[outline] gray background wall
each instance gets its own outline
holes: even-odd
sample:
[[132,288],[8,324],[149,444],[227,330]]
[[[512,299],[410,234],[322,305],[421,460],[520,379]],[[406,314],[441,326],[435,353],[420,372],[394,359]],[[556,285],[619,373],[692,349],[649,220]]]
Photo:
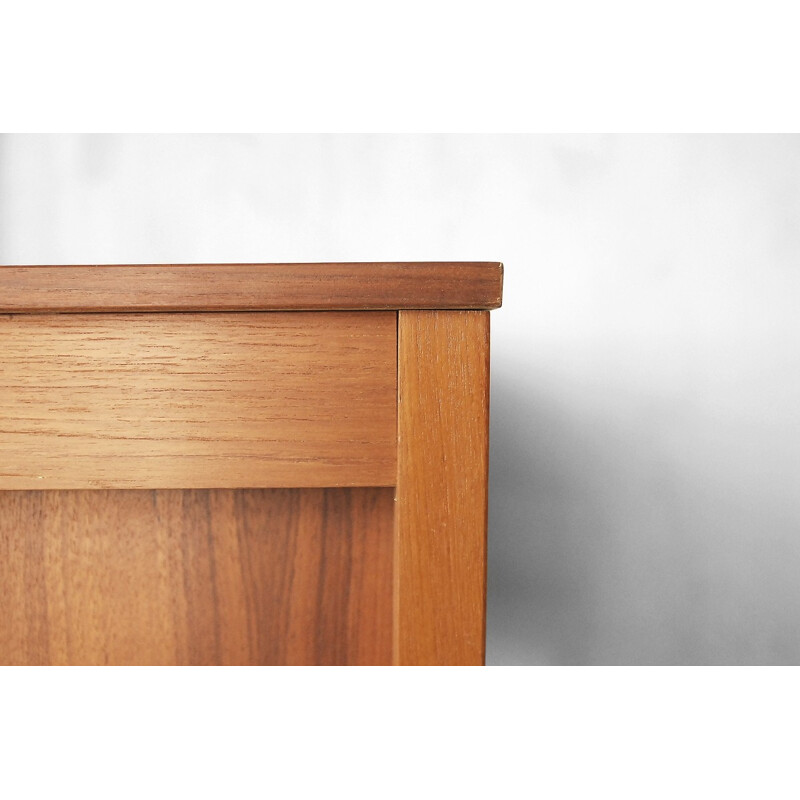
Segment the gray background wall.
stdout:
[[502,260],[506,263],[505,305],[492,316],[493,356],[488,662],[499,664],[799,663],[800,659],[800,265],[800,138],[779,136],[294,136],[125,136],[5,136],[0,138],[0,263],[400,260]]

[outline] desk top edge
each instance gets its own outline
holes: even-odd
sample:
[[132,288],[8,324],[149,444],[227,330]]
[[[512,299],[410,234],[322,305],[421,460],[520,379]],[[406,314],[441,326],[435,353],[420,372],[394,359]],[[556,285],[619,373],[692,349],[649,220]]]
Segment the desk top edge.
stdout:
[[499,262],[341,262],[329,263],[116,264],[112,265],[0,265],[0,313],[138,312],[320,310],[402,310],[411,309],[492,310],[502,304],[503,265]]

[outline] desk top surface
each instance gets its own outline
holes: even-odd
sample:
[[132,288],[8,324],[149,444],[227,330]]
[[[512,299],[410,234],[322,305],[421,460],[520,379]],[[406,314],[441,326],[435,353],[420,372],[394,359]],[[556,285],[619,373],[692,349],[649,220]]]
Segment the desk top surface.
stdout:
[[322,310],[491,309],[501,306],[503,265],[497,262],[361,262],[357,263],[194,264],[0,266],[0,313]]

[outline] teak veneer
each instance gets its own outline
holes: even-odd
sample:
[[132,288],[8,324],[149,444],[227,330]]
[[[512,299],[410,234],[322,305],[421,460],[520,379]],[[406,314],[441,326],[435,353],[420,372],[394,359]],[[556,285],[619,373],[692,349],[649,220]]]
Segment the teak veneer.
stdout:
[[153,265],[0,267],[0,664],[351,664],[476,665],[484,663],[485,623],[489,363],[489,310],[501,305],[502,264],[486,262],[425,263]]

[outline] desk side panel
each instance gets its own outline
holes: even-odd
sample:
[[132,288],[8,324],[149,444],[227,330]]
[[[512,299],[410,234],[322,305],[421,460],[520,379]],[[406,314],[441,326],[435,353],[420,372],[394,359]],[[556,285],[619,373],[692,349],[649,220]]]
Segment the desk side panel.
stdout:
[[393,489],[382,488],[353,489],[0,491],[0,664],[35,665],[129,665],[284,664],[305,665],[388,664],[391,659],[391,597]]

